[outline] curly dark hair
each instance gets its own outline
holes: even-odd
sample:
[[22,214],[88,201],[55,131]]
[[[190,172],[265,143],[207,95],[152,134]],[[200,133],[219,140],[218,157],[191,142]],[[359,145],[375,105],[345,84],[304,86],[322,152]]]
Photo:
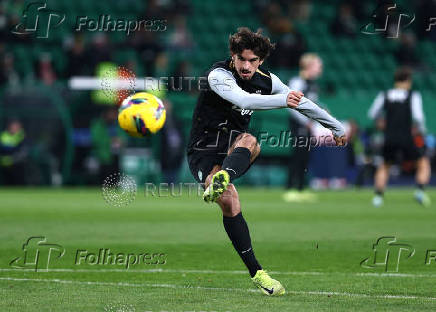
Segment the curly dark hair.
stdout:
[[258,56],[262,61],[266,58],[274,48],[275,44],[271,43],[270,39],[267,37],[262,35],[262,30],[258,29],[256,33],[252,32],[249,28],[245,27],[240,27],[237,32],[229,36],[229,49],[232,54],[240,54],[246,49],[252,50],[254,54]]

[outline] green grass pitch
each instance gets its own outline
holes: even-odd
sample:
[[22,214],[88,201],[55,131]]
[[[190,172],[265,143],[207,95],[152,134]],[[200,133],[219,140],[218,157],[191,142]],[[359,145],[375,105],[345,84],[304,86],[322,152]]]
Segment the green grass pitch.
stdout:
[[[249,225],[255,252],[261,264],[286,287],[287,293],[282,297],[266,297],[254,288],[243,264],[234,250],[223,229],[221,213],[215,205],[207,205],[196,195],[173,197],[146,197],[140,188],[134,202],[126,207],[111,207],[105,203],[99,189],[4,189],[0,190],[0,311],[199,311],[436,311],[436,205],[425,208],[418,205],[412,199],[413,189],[395,189],[387,192],[385,207],[376,209],[370,205],[371,190],[356,191],[320,192],[316,203],[285,203],[281,198],[283,190],[241,188],[240,195],[243,213]],[[22,268],[12,268],[11,261],[24,255],[23,244],[31,236],[46,236],[46,244],[57,244],[50,257],[49,271],[35,271],[30,259],[36,259],[35,246],[28,247],[28,258]],[[373,255],[373,244],[382,236],[394,236],[398,241],[378,253],[389,251],[389,273],[384,265],[363,268],[359,263]],[[120,254],[119,263],[112,264],[112,260],[96,259],[100,249],[110,249],[111,253]],[[47,263],[49,245],[40,244],[38,248],[39,268]],[[130,262],[135,262],[138,255],[148,254],[147,261],[131,265],[126,270],[125,257],[131,253]],[[81,264],[75,265],[77,250],[82,252]],[[392,268],[401,249],[397,273]],[[436,190],[430,190],[429,194],[436,202]],[[157,261],[166,264],[150,264]],[[65,253],[59,257],[61,248]],[[414,254],[407,258],[413,248]]]

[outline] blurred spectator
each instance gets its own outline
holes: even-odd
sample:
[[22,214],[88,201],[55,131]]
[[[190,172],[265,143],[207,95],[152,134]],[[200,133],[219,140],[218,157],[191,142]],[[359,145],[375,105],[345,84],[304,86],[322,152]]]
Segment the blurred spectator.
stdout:
[[19,185],[25,183],[25,163],[28,152],[28,150],[25,138],[25,134],[21,122],[17,120],[12,120],[7,124],[7,129],[0,134],[0,176],[3,184],[10,185]]
[[189,30],[186,24],[186,17],[179,14],[175,20],[174,24],[174,28],[172,32],[169,36],[169,46],[171,49],[188,51],[192,49],[193,43],[192,35]]
[[312,8],[312,1],[308,0],[297,0],[295,1],[285,1],[288,6],[288,14],[292,21],[307,22],[310,17],[311,12]]
[[161,130],[161,154],[160,159],[164,182],[169,183],[176,183],[178,180],[178,176],[184,155],[184,149],[185,147],[183,141],[182,125],[172,112],[172,104],[168,101],[163,101],[166,111],[166,121],[164,126]]
[[396,52],[395,51],[395,56],[399,65],[411,67],[417,69],[421,64],[421,63],[418,57],[416,45],[416,39],[414,33],[409,32],[402,34],[400,38],[401,42]]
[[269,23],[283,16],[282,13],[283,11],[279,4],[275,1],[271,2],[265,3],[258,3],[259,7],[258,12],[262,12],[261,19],[262,19],[262,23],[269,27]]
[[112,60],[112,49],[107,35],[103,33],[99,33],[93,37],[92,45],[86,50],[86,58],[85,56],[86,63],[81,66],[86,66],[87,64],[93,74],[96,68],[100,63]]
[[145,7],[145,11],[143,14],[142,18],[146,20],[151,20],[164,19],[169,17],[167,7],[165,4],[166,1],[153,0],[149,0],[146,6]]
[[158,39],[159,35],[153,32],[139,31],[134,33],[130,40],[130,46],[134,49],[139,52],[140,62],[143,66],[143,72],[145,76],[155,76],[156,64],[156,60],[160,54],[164,51],[162,45]]
[[198,90],[197,89],[194,82],[189,83],[188,79],[184,78],[189,76],[191,64],[187,61],[185,60],[178,63],[172,75],[171,75],[174,79],[174,83],[171,87],[176,91],[181,91],[185,92],[192,91]]
[[148,0],[145,8],[145,12],[142,14],[142,18],[150,20],[165,20],[170,21],[174,20],[176,15],[187,15],[191,12],[191,7],[190,0]]
[[254,0],[254,7],[257,12],[263,12],[262,17],[262,22],[266,25],[271,21],[277,18],[281,17],[285,17],[293,21],[306,22],[309,18],[311,13],[312,5],[311,6],[312,0],[297,0],[293,1],[281,0],[270,1],[266,0]]
[[154,67],[155,67],[154,71],[154,75],[157,77],[166,77],[168,74],[168,57],[166,52],[164,51],[163,51],[156,55],[156,57]]
[[35,71],[37,78],[43,82],[45,84],[49,86],[53,84],[56,81],[57,77],[52,61],[51,55],[47,53],[42,53],[44,54],[41,54],[38,61],[36,65]]
[[16,87],[19,85],[20,79],[18,73],[15,68],[14,57],[13,55],[8,53],[3,56],[0,60],[0,85],[2,86],[7,84],[8,85],[12,87]]
[[[370,12],[367,12],[366,8],[365,6],[371,2],[367,2],[360,0],[343,0],[344,3],[346,3],[352,8],[353,16],[360,22],[366,21]],[[372,2],[371,5],[373,5]]]
[[331,26],[331,30],[333,34],[341,36],[349,36],[351,37],[356,35],[357,27],[357,23],[356,19],[354,15],[353,8],[350,4],[346,3],[342,3],[339,7],[337,15]]
[[301,34],[295,29],[290,21],[286,18],[283,17],[270,22],[268,26],[270,31],[276,40],[276,48],[272,52],[269,60],[272,67],[291,68],[297,67],[300,58],[307,49],[306,44]]
[[68,77],[84,75],[89,74],[90,69],[85,66],[87,62],[87,57],[85,53],[85,48],[84,39],[82,35],[75,35],[71,46],[67,53],[67,57],[68,63],[66,76]]
[[298,66],[298,61],[307,48],[304,40],[300,33],[294,28],[290,17],[283,14],[283,7],[277,1],[266,4],[259,2],[255,4],[264,8],[259,12],[263,12],[261,16],[262,21],[266,26],[271,36],[272,41],[277,43],[268,60],[269,64],[273,67],[290,68],[294,68]]
[[119,156],[122,144],[122,140],[120,136],[120,129],[117,123],[117,115],[118,117],[117,109],[111,107],[104,111],[101,117],[93,120],[90,125],[90,129],[92,145],[92,153],[97,161],[99,172],[99,181],[102,182],[109,175],[119,171]]
[[5,12],[4,3],[0,4],[0,41],[6,40],[8,30],[7,25],[8,27],[8,20]]

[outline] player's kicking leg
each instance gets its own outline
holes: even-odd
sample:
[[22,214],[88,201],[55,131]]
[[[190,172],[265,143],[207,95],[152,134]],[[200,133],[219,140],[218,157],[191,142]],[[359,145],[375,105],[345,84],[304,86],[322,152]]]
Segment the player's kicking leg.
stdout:
[[[215,165],[205,182],[207,189],[214,183],[219,183],[226,181],[218,187],[224,187],[224,191],[220,193],[216,201],[222,210],[224,227],[235,249],[248,269],[253,282],[261,291],[270,296],[284,295],[285,290],[281,283],[271,278],[262,268],[255,257],[247,224],[242,214],[240,204],[239,197],[236,188],[229,182],[244,173],[259,154],[260,148],[255,138],[247,133],[237,137],[234,145],[229,149],[228,156],[224,159],[222,167],[227,169],[221,171],[221,166]],[[240,164],[244,161],[248,160],[248,165]],[[243,149],[247,149],[249,154]],[[224,176],[224,179],[218,178]],[[234,172],[228,173],[233,170]]]
[[205,191],[203,197],[206,202],[216,202],[217,200],[226,189],[227,185],[244,174],[259,154],[260,152],[260,147],[255,137],[247,133],[241,133],[235,140],[235,141],[228,151],[227,156],[224,160],[222,165],[222,169],[213,175],[211,182]]

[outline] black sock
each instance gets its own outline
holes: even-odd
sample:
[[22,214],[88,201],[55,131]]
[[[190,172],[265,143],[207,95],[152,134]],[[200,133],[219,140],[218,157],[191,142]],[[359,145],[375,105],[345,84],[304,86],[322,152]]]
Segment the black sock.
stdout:
[[383,197],[384,195],[384,191],[382,190],[377,190],[376,189],[375,194]]
[[223,221],[224,227],[235,249],[248,269],[251,277],[254,277],[257,271],[262,269],[255,257],[253,249],[252,250],[251,240],[248,227],[241,213],[240,213],[234,217],[229,217],[223,216]]
[[230,181],[232,181],[243,175],[250,165],[250,160],[251,154],[250,150],[244,147],[238,147],[233,150],[233,152],[225,158],[222,165],[222,169],[226,170],[229,174],[230,178]]
[[420,190],[424,191],[424,184],[417,184],[417,188]]

